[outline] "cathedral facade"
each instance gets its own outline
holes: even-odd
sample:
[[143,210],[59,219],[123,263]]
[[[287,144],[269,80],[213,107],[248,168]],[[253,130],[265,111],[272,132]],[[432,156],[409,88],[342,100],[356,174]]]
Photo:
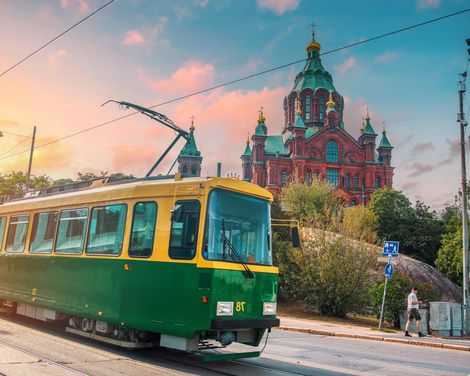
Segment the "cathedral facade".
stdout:
[[387,138],[385,129],[383,129],[380,142],[377,146],[378,134],[374,131],[368,111],[362,125],[360,136],[356,139],[346,130],[343,120],[344,100],[334,87],[332,75],[323,68],[320,57],[320,45],[316,40],[313,32],[311,42],[307,47],[307,57],[304,69],[297,74],[292,90],[284,99],[284,124],[280,135],[268,135],[268,124],[261,110],[258,121],[251,139],[251,147],[249,139],[242,157],[243,179],[264,187],[277,196],[283,187],[292,181],[309,183],[314,179],[324,179],[337,188],[338,195],[349,205],[367,204],[374,190],[383,187],[392,187],[394,169],[391,165],[392,146]]

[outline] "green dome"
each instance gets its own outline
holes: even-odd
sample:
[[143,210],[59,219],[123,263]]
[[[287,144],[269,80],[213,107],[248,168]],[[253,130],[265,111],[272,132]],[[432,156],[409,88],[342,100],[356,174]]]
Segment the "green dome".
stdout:
[[321,63],[320,56],[317,50],[312,52],[312,57],[307,60],[304,69],[299,73],[297,75],[295,79],[295,83],[292,91],[299,93],[306,88],[310,88],[314,92],[321,88],[325,89],[328,91],[336,91],[336,90],[333,84],[333,79],[331,74],[325,70]]

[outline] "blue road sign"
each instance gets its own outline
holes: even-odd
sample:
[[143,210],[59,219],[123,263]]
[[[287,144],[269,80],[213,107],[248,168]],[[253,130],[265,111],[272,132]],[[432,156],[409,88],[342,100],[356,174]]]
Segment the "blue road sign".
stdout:
[[399,248],[399,242],[397,241],[385,241],[384,243],[383,252],[383,256],[389,256],[396,257],[398,256]]
[[385,267],[385,277],[389,279],[393,276],[393,265],[391,264],[387,264]]

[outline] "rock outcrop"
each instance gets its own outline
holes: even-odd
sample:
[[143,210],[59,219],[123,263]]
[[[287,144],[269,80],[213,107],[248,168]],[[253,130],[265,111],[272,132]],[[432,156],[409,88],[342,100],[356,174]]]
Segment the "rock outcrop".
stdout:
[[[435,268],[430,265],[414,259],[405,255],[400,254],[394,261],[395,272],[410,277],[414,282],[425,283],[431,286],[437,293],[440,301],[455,302],[462,303],[462,292],[459,287],[449,280],[440,272]],[[337,239],[342,235],[331,232],[324,232],[320,230],[311,228],[302,228],[300,232],[302,240],[303,246],[308,249],[318,252],[320,250],[316,246],[320,241]],[[382,256],[382,247],[377,246],[366,243],[366,244],[361,243],[362,246],[377,254],[377,257]],[[377,270],[377,273],[383,274],[384,263],[371,266]],[[347,241],[353,245],[359,245],[359,241],[347,238]]]

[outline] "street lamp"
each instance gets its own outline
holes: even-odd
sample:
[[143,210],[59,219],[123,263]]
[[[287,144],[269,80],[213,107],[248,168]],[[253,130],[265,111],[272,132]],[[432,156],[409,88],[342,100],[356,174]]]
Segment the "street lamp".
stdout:
[[28,168],[26,184],[26,192],[28,192],[29,188],[32,164],[34,147],[35,143],[36,131],[36,126],[33,127],[33,132],[32,136],[26,136],[8,132],[4,131],[0,131],[0,137],[3,137],[3,133],[8,134],[19,137],[27,138],[31,138],[32,140],[31,144],[29,161]]

